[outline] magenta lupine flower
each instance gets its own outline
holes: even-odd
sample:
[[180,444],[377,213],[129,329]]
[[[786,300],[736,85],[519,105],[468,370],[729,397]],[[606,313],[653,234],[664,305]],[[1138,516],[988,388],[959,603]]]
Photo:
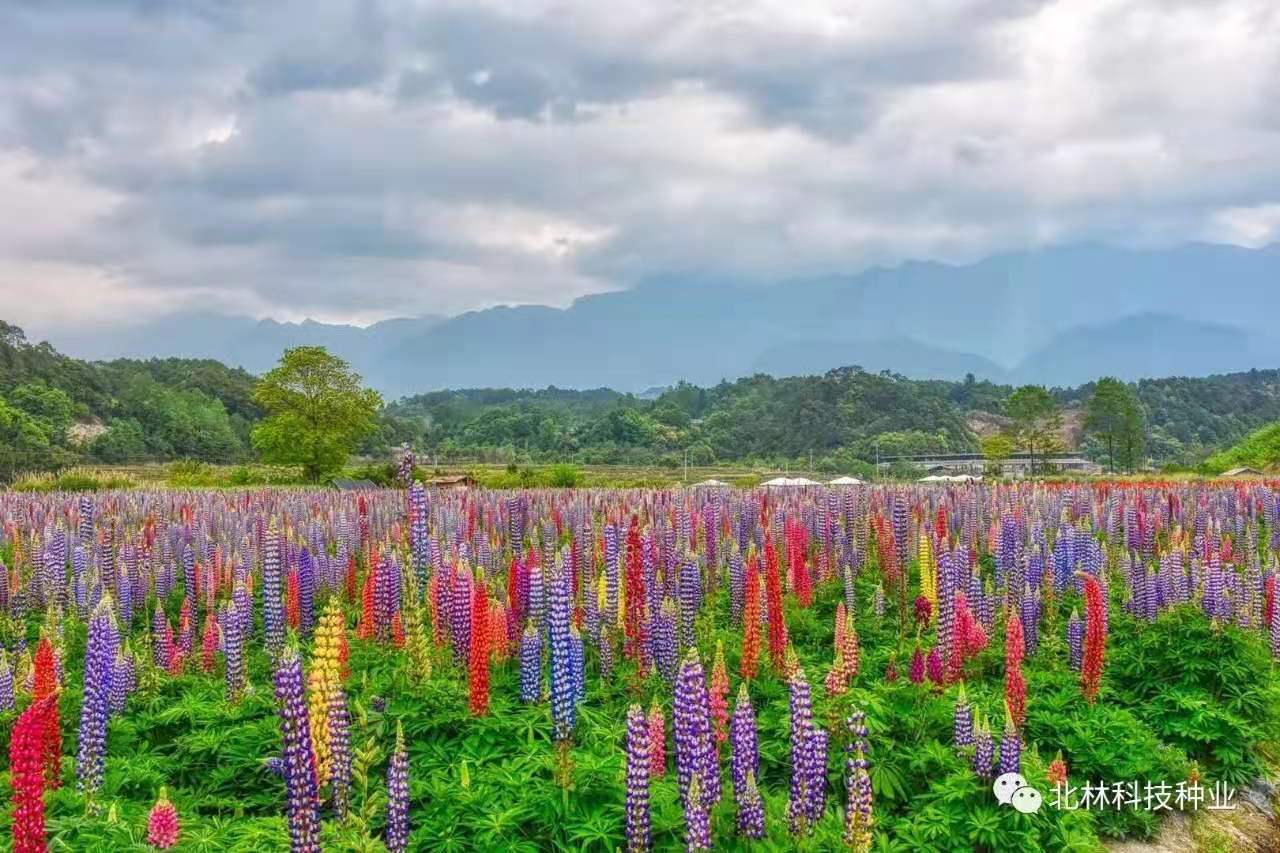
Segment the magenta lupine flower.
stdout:
[[926,658],[925,665],[926,672],[930,681],[938,685],[944,684],[945,676],[942,661],[938,646],[934,646],[930,651]]
[[709,807],[720,799],[720,781],[717,759],[712,740],[709,706],[709,697],[703,668],[699,660],[696,647],[691,647],[680,670],[674,690],[672,719],[676,748],[677,776],[681,793],[685,800],[689,800],[692,781],[696,777],[702,780],[698,789]]
[[318,794],[308,710],[304,693],[302,663],[297,649],[289,648],[282,652],[274,677],[275,695],[278,702],[284,751],[283,755],[284,775],[288,801],[287,816],[293,853],[320,853],[319,833]]
[[532,621],[529,621],[521,637],[520,654],[520,672],[521,698],[524,703],[535,703],[540,701],[542,693],[542,638]]
[[385,842],[389,853],[404,853],[408,846],[409,784],[409,769],[408,758],[401,724],[397,722],[396,744],[387,769],[387,784],[388,796],[386,838]]
[[107,724],[110,710],[110,696],[112,673],[120,642],[109,592],[104,594],[90,622],[84,662],[84,700],[82,704],[77,753],[77,788],[88,797],[92,797],[102,786],[105,766]]
[[871,830],[874,822],[873,809],[873,789],[869,774],[869,743],[864,711],[856,710],[847,718],[846,725],[851,738],[847,748],[846,773],[845,842],[849,849],[858,853],[866,853],[870,848],[872,840]]
[[328,713],[328,717],[331,759],[331,771],[330,775],[334,813],[339,820],[344,819],[349,809],[350,793],[352,781],[352,755],[350,745],[350,716],[345,693],[341,685],[337,685],[331,698]]
[[1067,639],[1070,665],[1072,669],[1079,671],[1083,658],[1083,648],[1085,629],[1084,623],[1080,619],[1077,612],[1074,608],[1067,624]]
[[972,709],[969,704],[963,683],[961,683],[954,712],[954,742],[956,747],[966,747],[972,745],[974,741],[973,720]]
[[925,675],[925,666],[924,657],[921,649],[917,643],[912,656],[909,669],[909,678],[912,684],[920,684],[924,681]]
[[283,648],[285,637],[285,621],[283,595],[283,583],[281,559],[281,542],[276,520],[272,517],[264,542],[262,584],[264,626],[266,646],[269,652],[274,656]]
[[640,705],[633,703],[629,708],[627,718],[626,749],[627,788],[626,793],[626,828],[627,850],[631,853],[641,853],[652,848],[650,825],[649,776],[651,758],[648,721]]

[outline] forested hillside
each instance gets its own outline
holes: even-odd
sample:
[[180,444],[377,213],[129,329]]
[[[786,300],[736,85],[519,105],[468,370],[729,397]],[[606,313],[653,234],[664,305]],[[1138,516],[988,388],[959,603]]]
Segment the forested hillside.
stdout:
[[[570,461],[593,463],[664,464],[760,461],[775,464],[805,463],[824,470],[864,470],[875,458],[931,451],[979,450],[981,437],[1007,423],[1005,406],[1015,387],[967,377],[964,381],[917,380],[847,366],[818,376],[779,378],[757,375],[708,387],[682,383],[642,397],[606,389],[476,389],[436,392],[405,398],[383,410],[379,431],[360,451],[377,457],[405,440],[443,459]],[[87,362],[65,356],[46,344],[29,343],[19,328],[0,323],[0,464],[7,470],[49,467],[85,460],[112,463],[190,458],[213,462],[250,461],[249,429],[263,414],[253,401],[254,375],[209,359],[166,359]],[[1144,457],[1156,465],[1194,465],[1280,418],[1280,370],[1258,370],[1214,377],[1144,380],[1130,386],[1142,408]],[[1102,449],[1095,435],[1078,438],[1094,384],[1051,390],[1065,414],[1064,439],[1101,459]]]
[[[649,400],[605,390],[592,391],[483,389],[440,392],[407,398],[387,408],[390,416],[411,421],[422,446],[445,453],[469,455],[496,450],[539,458],[572,458],[587,462],[676,463],[688,452],[692,463],[735,460],[806,461],[812,453],[816,467],[842,471],[884,456],[944,450],[979,450],[973,423],[1004,423],[1005,404],[1015,388],[969,377],[962,382],[916,381],[892,374],[841,368],[819,376],[782,378],[759,375],[706,388],[680,383]],[[1280,419],[1280,370],[1253,371],[1214,377],[1144,380],[1133,386],[1145,417],[1146,453],[1155,465],[1195,466],[1214,450],[1231,445],[1261,426]],[[1095,386],[1051,390],[1071,422],[1080,423]],[[1101,446],[1087,434],[1081,448],[1101,459]]]

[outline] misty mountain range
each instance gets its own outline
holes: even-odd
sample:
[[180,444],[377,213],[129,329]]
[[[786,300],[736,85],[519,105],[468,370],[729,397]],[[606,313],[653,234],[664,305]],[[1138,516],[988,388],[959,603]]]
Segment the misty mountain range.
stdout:
[[1196,376],[1280,365],[1280,245],[1254,250],[1222,245],[1194,244],[1161,251],[1084,245],[999,255],[966,266],[914,261],[853,275],[748,287],[723,282],[666,280],[580,299],[565,309],[536,306],[496,307],[455,316],[389,320],[366,328],[312,322],[288,323],[200,312],[51,341],[61,350],[85,358],[174,356],[211,357],[258,373],[272,367],[286,346],[321,344],[353,363],[369,383],[391,397],[448,387],[605,387],[634,392],[683,379],[704,385],[755,373],[782,375],[819,374],[837,366],[858,365],[871,372],[886,369],[914,378],[960,379],[967,373],[1001,382],[1074,385],[1108,374],[1128,379],[1178,375]]

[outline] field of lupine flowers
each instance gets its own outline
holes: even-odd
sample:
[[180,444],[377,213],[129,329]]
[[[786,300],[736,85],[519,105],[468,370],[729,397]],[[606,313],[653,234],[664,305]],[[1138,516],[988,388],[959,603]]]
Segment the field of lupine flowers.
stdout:
[[[1271,483],[1091,484],[725,490],[365,491],[293,490],[0,494],[0,732],[12,801],[1,828],[16,850],[615,850],[620,849],[1095,850],[1105,838],[1150,838],[1163,818],[1140,794],[1167,784],[1167,809],[1204,808],[1172,791],[1247,786],[1274,767],[1280,735],[1280,611],[1275,602],[1280,494]],[[1135,784],[1135,801],[1071,808],[1050,807],[1054,783],[1063,789]],[[990,780],[1015,771],[1046,796],[1040,811],[1029,815],[997,802]]]

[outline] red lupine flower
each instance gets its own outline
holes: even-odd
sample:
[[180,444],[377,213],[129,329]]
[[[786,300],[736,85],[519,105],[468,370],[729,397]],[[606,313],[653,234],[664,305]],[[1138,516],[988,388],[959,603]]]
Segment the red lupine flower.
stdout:
[[357,629],[357,637],[363,640],[369,640],[375,636],[377,628],[375,610],[375,578],[376,572],[370,569],[366,574],[362,592],[362,607],[361,614]]
[[1021,664],[1024,652],[1024,640],[1021,621],[1011,609],[1006,619],[1006,665],[1005,698],[1015,727],[1021,729],[1025,721],[1026,708],[1025,681],[1022,671]]
[[469,671],[469,706],[472,714],[478,716],[487,715],[489,708],[489,652],[488,601],[486,588],[483,578],[477,578],[472,590]]
[[1081,673],[1082,692],[1086,700],[1091,704],[1095,701],[1100,685],[1105,651],[1106,633],[1105,614],[1101,588],[1096,578],[1086,573],[1084,580],[1084,591],[1086,614],[1086,627],[1083,659]]
[[163,788],[149,815],[148,822],[148,843],[154,848],[164,850],[173,848],[177,844],[179,836],[179,822],[176,808],[168,798],[166,792]]
[[206,615],[205,624],[202,635],[202,668],[205,673],[212,673],[216,667],[216,657],[219,636],[217,622],[211,609]]
[[748,559],[743,616],[743,640],[740,664],[740,675],[746,679],[753,679],[757,676],[760,647],[760,615],[759,574],[758,563],[754,558]]
[[406,640],[401,615],[398,611],[392,618],[391,630],[393,645],[398,649],[404,649]]
[[350,649],[346,624],[344,618],[341,630],[339,636],[338,659],[340,668],[340,677],[344,681],[350,678],[351,672],[349,663],[350,657]]
[[648,717],[650,756],[650,773],[653,778],[660,778],[666,775],[666,744],[665,721],[663,712],[656,699],[651,705]]
[[16,720],[11,732],[10,749],[10,767],[13,807],[12,830],[15,853],[43,853],[47,850],[44,799],[46,742],[49,722],[58,698],[54,694],[32,703]]
[[723,743],[728,738],[728,723],[729,717],[727,699],[729,684],[725,663],[723,643],[718,641],[714,663],[710,680],[709,701],[710,715],[714,728],[716,743]]
[[1068,776],[1067,768],[1060,751],[1059,751],[1054,759],[1047,768],[1046,773],[1049,782],[1055,784],[1065,784],[1067,780]]
[[787,642],[786,629],[781,597],[781,583],[777,557],[771,537],[765,536],[766,590],[769,629],[768,634],[769,651],[772,666],[776,674],[785,674],[785,657]]
[[[33,691],[33,701],[37,702],[51,696],[55,697],[59,689],[55,657],[52,645],[47,636],[41,636],[33,663],[34,676]],[[45,750],[45,777],[50,788],[56,790],[61,786],[61,735],[58,703],[56,697],[46,718],[47,727],[44,738]]]
[[348,603],[355,603],[357,585],[356,568],[356,560],[354,555],[348,557],[348,562],[344,582],[344,590]]
[[299,593],[299,578],[296,570],[288,573],[286,580],[285,607],[286,621],[289,627],[295,631],[299,630],[301,623],[301,613]]

